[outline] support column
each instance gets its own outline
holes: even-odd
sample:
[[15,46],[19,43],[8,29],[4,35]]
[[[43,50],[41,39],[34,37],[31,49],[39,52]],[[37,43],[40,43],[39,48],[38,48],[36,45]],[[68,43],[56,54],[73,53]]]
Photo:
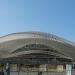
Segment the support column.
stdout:
[[71,73],[72,69],[72,65],[70,64],[66,64],[66,75],[72,75],[72,71]]
[[6,67],[5,67],[7,75],[10,75],[10,64],[8,63],[6,63]]

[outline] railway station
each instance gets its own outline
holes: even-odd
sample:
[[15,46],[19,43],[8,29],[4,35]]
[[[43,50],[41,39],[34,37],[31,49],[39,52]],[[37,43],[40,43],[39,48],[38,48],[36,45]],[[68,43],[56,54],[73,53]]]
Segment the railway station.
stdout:
[[10,34],[0,37],[0,71],[1,75],[75,75],[75,69],[74,71],[75,65],[74,67],[75,61],[75,43],[72,42],[57,36],[52,34],[41,32],[20,32],[18,33],[14,33]]

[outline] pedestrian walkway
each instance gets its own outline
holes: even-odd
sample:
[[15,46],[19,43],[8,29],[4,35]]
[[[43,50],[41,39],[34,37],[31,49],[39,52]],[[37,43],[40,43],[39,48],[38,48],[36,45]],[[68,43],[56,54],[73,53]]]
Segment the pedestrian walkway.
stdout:
[[[11,72],[10,75],[38,75],[38,72],[18,72],[20,73],[16,72]],[[42,72],[42,75],[66,75],[66,71],[62,72]],[[75,70],[73,70],[72,73],[72,75],[75,75]]]

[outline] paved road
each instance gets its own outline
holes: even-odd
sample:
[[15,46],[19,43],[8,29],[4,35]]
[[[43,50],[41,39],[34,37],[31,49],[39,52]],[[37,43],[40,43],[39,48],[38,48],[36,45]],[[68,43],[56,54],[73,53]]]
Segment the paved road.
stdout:
[[[32,72],[28,73],[24,72],[19,72],[20,73],[18,74],[18,72],[13,72],[12,71],[10,75],[34,75],[38,75],[38,72]],[[46,73],[48,72],[43,72],[42,75],[66,75],[66,73],[64,72],[60,73],[56,72],[50,72]],[[75,72],[72,72],[72,75],[75,75]]]

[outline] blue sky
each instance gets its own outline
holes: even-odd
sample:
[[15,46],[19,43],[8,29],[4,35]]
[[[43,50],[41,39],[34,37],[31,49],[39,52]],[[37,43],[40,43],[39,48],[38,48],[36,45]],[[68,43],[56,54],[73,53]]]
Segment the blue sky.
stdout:
[[71,41],[74,41],[75,43],[75,0],[0,0],[0,36],[1,36],[12,33],[17,32],[32,31],[39,31],[43,32],[52,33],[56,35],[67,39]]

